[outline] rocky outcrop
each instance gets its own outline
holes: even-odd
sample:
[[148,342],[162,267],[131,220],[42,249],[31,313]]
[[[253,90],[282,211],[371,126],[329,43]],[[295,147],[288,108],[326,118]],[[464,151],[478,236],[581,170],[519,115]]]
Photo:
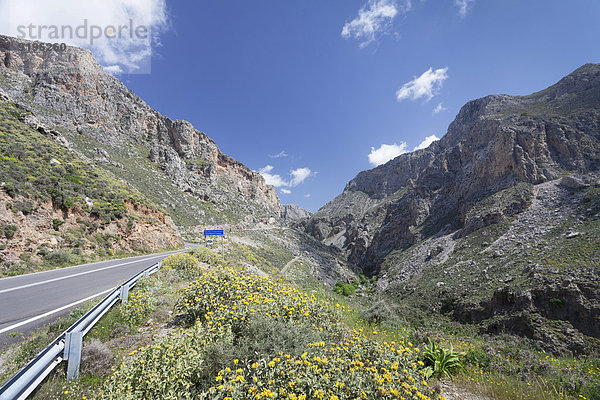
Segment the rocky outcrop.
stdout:
[[293,223],[309,218],[312,214],[308,211],[300,207],[295,204],[281,204],[280,216],[285,224],[289,224]]
[[[594,284],[587,282],[574,282],[571,278],[559,283],[550,284],[520,292],[505,288],[496,290],[491,298],[477,304],[460,302],[454,311],[454,316],[457,320],[469,323],[486,321],[482,328],[486,333],[500,333],[507,332],[535,339],[546,349],[555,354],[568,353],[582,353],[586,351],[585,343],[580,334],[600,338],[600,326],[597,322],[600,317],[600,297]],[[551,321],[562,321],[562,324],[548,323]]]
[[48,264],[49,260],[48,255],[61,251],[68,251],[72,254],[84,256],[93,255],[92,259],[97,255],[128,254],[138,252],[149,252],[176,248],[182,245],[181,239],[170,217],[157,210],[138,204],[126,202],[127,216],[103,225],[96,218],[79,206],[73,207],[67,211],[55,208],[51,201],[31,203],[30,210],[24,212],[16,210],[9,205],[20,202],[19,198],[12,198],[0,191],[0,225],[6,232],[6,227],[14,227],[10,235],[5,232],[0,238],[0,273],[8,273],[15,263],[34,265]]
[[[82,152],[88,151],[92,142],[110,155],[120,149],[129,149],[129,156],[119,163],[132,177],[141,164],[147,168],[147,175],[151,175],[152,163],[168,177],[178,190],[202,202],[211,203],[209,208],[199,206],[191,215],[199,215],[199,219],[188,224],[204,222],[210,217],[224,220],[239,219],[250,215],[254,218],[266,218],[279,215],[279,200],[273,187],[267,185],[260,174],[249,169],[241,163],[222,153],[212,139],[185,121],[172,121],[151,108],[113,76],[104,72],[88,50],[68,46],[64,52],[23,52],[16,50],[20,40],[0,35],[0,87],[15,102],[35,115],[43,124],[61,132],[66,139]],[[130,182],[144,192],[142,185],[131,177]],[[172,209],[185,203],[173,203]],[[209,209],[215,210],[211,215],[207,214]],[[136,156],[144,159],[136,161]]]
[[[466,228],[465,234],[510,216],[526,207],[526,199],[517,199],[495,215],[469,212],[477,203],[493,194],[521,183],[536,184],[557,178],[567,171],[596,171],[600,166],[600,64],[589,64],[580,68],[550,88],[529,96],[494,95],[471,101],[462,108],[442,139],[431,144],[428,148],[401,155],[385,164],[359,174],[347,184],[343,193],[316,213],[304,226],[307,232],[322,240],[329,241],[346,251],[351,260],[363,266],[368,273],[376,274],[385,256],[395,249],[405,249],[426,238],[441,233]],[[363,204],[356,204],[358,197]]]

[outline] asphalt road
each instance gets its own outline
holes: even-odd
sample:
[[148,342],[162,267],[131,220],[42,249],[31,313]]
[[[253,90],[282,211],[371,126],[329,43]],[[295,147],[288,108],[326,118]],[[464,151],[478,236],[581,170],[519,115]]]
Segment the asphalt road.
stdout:
[[114,287],[162,259],[175,252],[164,253],[105,261],[17,276],[0,279],[0,351],[20,339],[13,333],[18,332],[24,335],[57,318],[89,300],[95,299],[99,300]]

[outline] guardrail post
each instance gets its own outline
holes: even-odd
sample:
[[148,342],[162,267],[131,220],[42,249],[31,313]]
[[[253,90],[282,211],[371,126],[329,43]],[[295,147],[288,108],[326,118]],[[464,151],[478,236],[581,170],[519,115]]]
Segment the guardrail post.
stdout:
[[83,334],[82,336],[82,332],[67,332],[65,336],[65,340],[64,359],[68,360],[67,373],[67,380],[75,379],[79,377],[79,370],[81,357]]
[[129,289],[128,285],[124,284],[121,286],[120,297],[122,303],[127,301],[128,299],[128,295]]

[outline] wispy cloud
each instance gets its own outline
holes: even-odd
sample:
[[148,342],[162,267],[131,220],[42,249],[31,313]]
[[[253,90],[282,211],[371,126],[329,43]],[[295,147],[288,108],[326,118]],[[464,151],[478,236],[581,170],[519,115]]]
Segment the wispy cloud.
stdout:
[[280,192],[283,194],[290,194],[292,193],[291,190],[290,190],[283,188],[279,190],[281,191]]
[[107,0],[99,1],[61,0],[59,3],[45,0],[1,0],[0,5],[0,15],[9,17],[0,22],[0,33],[32,40],[69,44],[90,49],[97,60],[111,74],[123,73],[150,72],[142,69],[149,69],[152,47],[160,46],[160,36],[170,25],[165,0]]
[[284,150],[282,150],[282,151],[278,153],[273,155],[269,155],[270,158],[278,158],[287,157],[288,155],[286,151]]
[[383,144],[377,149],[371,146],[371,151],[368,155],[368,160],[372,165],[377,166],[385,163],[393,159],[399,155],[403,154],[408,152],[407,145],[404,141],[399,144]]
[[[266,184],[275,186],[276,187],[294,187],[299,185],[305,181],[309,177],[316,174],[315,172],[311,171],[311,169],[306,167],[300,168],[295,169],[290,171],[290,175],[289,179],[285,179],[281,177],[281,175],[272,173],[274,167],[271,165],[266,165],[265,167],[261,168],[258,172],[262,175],[265,180]],[[282,191],[286,189],[282,189]]]
[[432,113],[435,114],[437,114],[447,109],[444,107],[442,102],[441,102],[433,109]]
[[[368,160],[372,165],[377,166],[385,163],[401,155],[409,152],[407,142],[402,142],[399,144],[383,144],[378,148],[371,147],[371,151],[368,155]],[[415,151],[429,147],[430,144],[440,139],[436,135],[426,136],[426,138],[412,150]]]
[[369,0],[358,12],[358,16],[344,25],[341,33],[342,37],[346,39],[353,38],[360,41],[360,47],[363,48],[367,46],[375,40],[378,33],[387,33],[391,28],[392,22],[399,13],[405,13],[409,11],[411,7],[411,0],[402,0],[400,3],[396,0]]
[[306,198],[310,198],[311,196],[311,194],[305,194],[304,197]]
[[454,0],[454,4],[458,9],[458,11],[461,16],[461,17],[465,17],[475,0]]
[[431,136],[427,136],[420,144],[415,147],[413,151],[414,151],[427,148],[428,147],[434,142],[440,139],[435,135],[429,135]]
[[423,97],[428,101],[438,93],[444,81],[448,77],[447,73],[448,67],[437,69],[430,68],[420,76],[415,78],[411,81],[404,84],[396,93],[397,100],[399,101],[410,98],[412,100],[416,100]]

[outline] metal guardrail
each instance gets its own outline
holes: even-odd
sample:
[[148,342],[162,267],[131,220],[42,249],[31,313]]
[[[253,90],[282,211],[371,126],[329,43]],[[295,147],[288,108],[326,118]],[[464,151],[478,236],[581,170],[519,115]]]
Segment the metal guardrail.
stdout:
[[114,289],[101,301],[58,337],[31,361],[0,387],[0,400],[23,400],[27,398],[53,369],[64,360],[68,361],[67,368],[67,379],[78,378],[83,338],[99,320],[119,299],[123,302],[127,301],[129,291],[141,277],[157,272],[163,263],[159,262],[145,269]]

